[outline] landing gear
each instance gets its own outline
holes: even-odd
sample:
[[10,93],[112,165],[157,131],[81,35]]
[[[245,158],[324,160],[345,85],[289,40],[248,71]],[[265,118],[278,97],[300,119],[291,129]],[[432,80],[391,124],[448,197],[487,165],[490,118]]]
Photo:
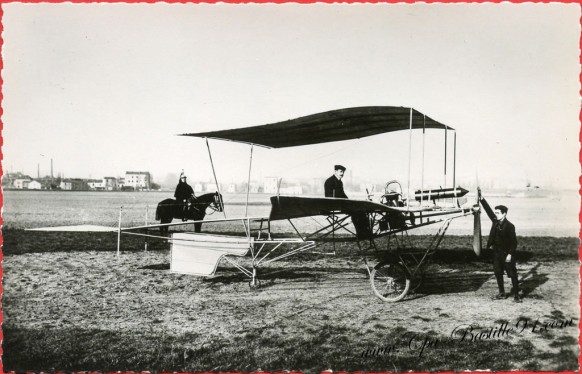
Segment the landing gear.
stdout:
[[257,289],[261,287],[261,281],[259,279],[255,278],[249,281],[249,287],[253,289]]
[[426,274],[424,266],[419,266],[418,268],[412,276],[411,281],[411,286],[409,290],[414,291],[418,290],[423,283],[425,279],[425,274]]
[[255,289],[256,289],[260,288],[261,284],[261,282],[257,277],[256,270],[254,267],[252,270],[252,276],[250,282],[249,280],[249,284],[250,288]]
[[384,261],[375,266],[370,275],[371,286],[377,296],[384,301],[395,302],[403,299],[407,294],[411,285],[411,280],[407,270],[402,264],[391,261]]

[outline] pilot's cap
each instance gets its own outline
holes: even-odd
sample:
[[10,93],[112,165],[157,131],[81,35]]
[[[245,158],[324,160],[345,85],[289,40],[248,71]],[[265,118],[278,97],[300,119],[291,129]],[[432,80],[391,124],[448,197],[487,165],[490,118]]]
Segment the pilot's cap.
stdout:
[[495,209],[500,211],[504,214],[507,214],[508,210],[508,208],[506,206],[502,205],[497,205],[499,206],[495,206]]
[[340,170],[345,172],[346,168],[344,166],[340,165],[335,165],[334,168],[334,170]]

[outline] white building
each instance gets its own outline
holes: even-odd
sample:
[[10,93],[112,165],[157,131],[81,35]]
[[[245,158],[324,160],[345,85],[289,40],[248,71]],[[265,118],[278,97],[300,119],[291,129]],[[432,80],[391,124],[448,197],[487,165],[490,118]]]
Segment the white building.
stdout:
[[251,182],[248,188],[249,188],[249,193],[259,193],[260,191],[260,184],[255,182]]
[[299,195],[303,194],[303,190],[301,186],[297,185],[293,186],[291,186],[281,187],[279,193],[282,195]]
[[19,189],[26,189],[28,188],[28,184],[32,181],[29,179],[15,179],[13,183],[14,188]]
[[237,191],[236,184],[234,183],[230,183],[227,187],[227,191],[225,192],[232,193],[236,193]]
[[59,186],[61,190],[72,190],[72,182],[69,180],[62,180]]
[[117,179],[113,177],[104,177],[103,179],[104,189],[107,191],[114,191],[118,189],[118,186]]
[[71,179],[63,179],[60,184],[60,188],[63,190],[86,191],[90,189],[88,182],[84,180],[77,178],[73,178]]
[[194,183],[193,189],[196,194],[203,192],[204,188],[204,187],[202,183],[196,183],[195,185]]
[[34,180],[30,182],[29,182],[27,186],[28,189],[39,190],[42,188],[42,184],[39,182]]
[[264,180],[263,185],[263,189],[264,193],[272,194],[276,194],[277,192],[278,182],[277,177],[265,177]]
[[101,191],[99,190],[104,190],[104,180],[100,179],[91,179],[87,181],[87,185],[88,184],[90,190],[96,190]]
[[149,172],[139,172],[127,171],[125,175],[125,184],[124,182],[125,187],[132,187],[136,190],[150,190],[151,177]]

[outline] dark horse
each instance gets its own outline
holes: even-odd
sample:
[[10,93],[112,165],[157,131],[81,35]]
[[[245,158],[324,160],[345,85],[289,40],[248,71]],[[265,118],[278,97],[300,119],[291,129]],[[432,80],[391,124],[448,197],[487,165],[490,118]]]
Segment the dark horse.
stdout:
[[[188,209],[184,212],[183,204],[173,199],[167,199],[160,202],[157,207],[156,212],[156,220],[161,220],[161,224],[171,223],[174,218],[183,219],[185,218],[190,220],[199,221],[203,220],[206,214],[207,208],[221,212],[223,211],[223,202],[221,194],[217,193],[210,193],[195,197],[190,198]],[[196,233],[201,231],[202,222],[198,222],[194,224]],[[167,235],[168,231],[168,226],[161,226],[160,231],[162,235]]]

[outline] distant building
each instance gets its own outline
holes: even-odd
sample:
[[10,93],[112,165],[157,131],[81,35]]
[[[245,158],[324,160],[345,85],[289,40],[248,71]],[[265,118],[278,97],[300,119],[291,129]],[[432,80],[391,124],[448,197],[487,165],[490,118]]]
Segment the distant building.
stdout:
[[[31,177],[20,172],[15,172],[17,173],[8,173],[2,176],[2,187],[9,189],[12,188],[17,188],[15,185],[15,181],[19,179],[31,181],[32,179]],[[20,185],[22,185],[22,182],[20,182]]]
[[251,182],[249,185],[249,193],[259,193],[261,189],[260,184],[255,182]]
[[13,187],[17,189],[27,189],[29,184],[32,180],[30,179],[15,179],[13,182]]
[[72,178],[70,179],[63,179],[60,184],[60,188],[63,190],[76,191],[85,191],[89,190],[89,184],[84,180],[76,178]]
[[104,189],[107,191],[114,191],[118,189],[118,186],[117,179],[113,177],[104,177],[103,179]]
[[104,180],[100,179],[90,179],[86,181],[90,190],[94,190],[101,191],[105,189],[104,186]]
[[263,192],[267,194],[274,194],[295,195],[299,195],[303,194],[303,187],[299,184],[291,184],[284,181],[279,182],[278,177],[266,177],[263,182]]
[[195,185],[194,183],[193,189],[195,193],[200,193],[204,191],[204,187],[202,183],[196,183]]
[[136,190],[149,190],[151,185],[151,177],[149,172],[139,172],[127,171],[125,175],[125,179],[124,186],[127,187],[131,187]]
[[118,179],[113,177],[105,177],[102,179],[91,179],[87,181],[90,190],[103,191],[113,191],[118,190]]
[[280,195],[281,194],[290,195],[299,195],[303,194],[303,190],[302,186],[298,185],[295,185],[291,186],[281,186],[279,190]]
[[264,177],[263,188],[264,193],[275,194],[277,193],[277,187],[278,183],[277,177],[266,177],[265,179]]
[[65,190],[72,190],[72,182],[68,179],[63,179],[59,185],[60,189]]
[[319,178],[314,178],[311,182],[311,193],[322,195],[324,194],[324,187],[325,179]]
[[237,192],[237,188],[235,183],[232,183],[227,186],[227,191],[225,192],[231,193],[235,193]]
[[42,184],[38,181],[34,180],[29,183],[28,182],[27,188],[30,189],[34,190],[38,190],[42,189]]

